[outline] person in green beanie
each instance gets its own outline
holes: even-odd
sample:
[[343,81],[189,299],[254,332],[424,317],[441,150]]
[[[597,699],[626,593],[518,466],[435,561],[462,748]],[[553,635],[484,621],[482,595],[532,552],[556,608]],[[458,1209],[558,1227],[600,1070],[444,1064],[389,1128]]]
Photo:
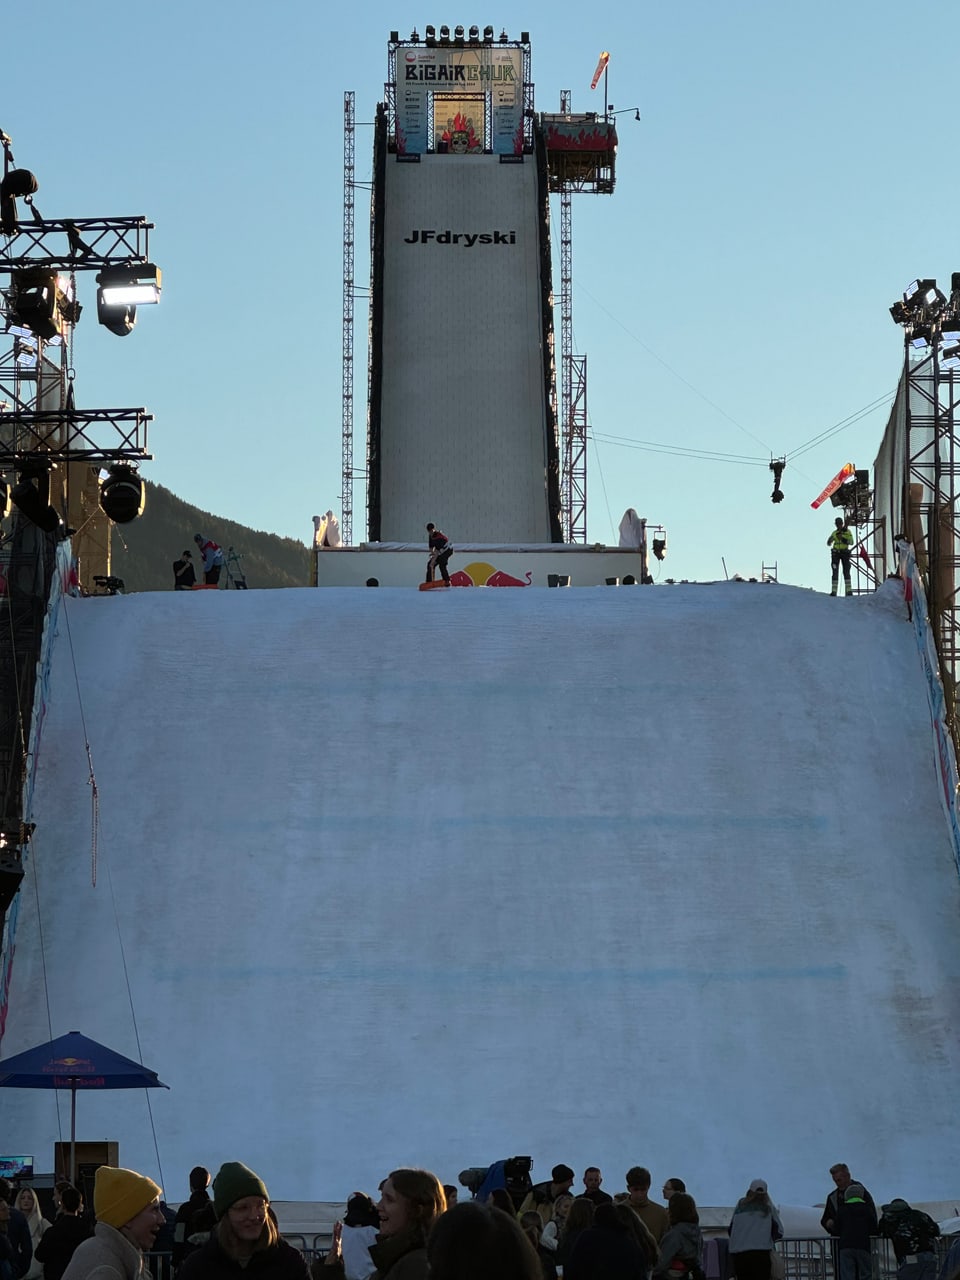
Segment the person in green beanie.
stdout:
[[213,1204],[218,1221],[207,1242],[185,1259],[177,1273],[177,1280],[234,1280],[242,1275],[260,1277],[264,1280],[308,1280],[309,1274],[303,1255],[280,1237],[265,1184],[252,1170],[240,1162],[229,1162],[222,1165],[213,1182]]

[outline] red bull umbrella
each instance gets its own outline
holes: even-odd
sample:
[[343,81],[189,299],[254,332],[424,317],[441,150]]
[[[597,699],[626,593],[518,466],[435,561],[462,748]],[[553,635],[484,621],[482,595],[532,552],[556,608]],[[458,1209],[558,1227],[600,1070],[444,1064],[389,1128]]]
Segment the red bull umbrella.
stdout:
[[71,1090],[71,1135],[70,1180],[75,1182],[76,1126],[76,1095],[78,1089],[123,1089],[168,1087],[148,1068],[77,1032],[73,1031],[28,1050],[0,1061],[0,1087]]

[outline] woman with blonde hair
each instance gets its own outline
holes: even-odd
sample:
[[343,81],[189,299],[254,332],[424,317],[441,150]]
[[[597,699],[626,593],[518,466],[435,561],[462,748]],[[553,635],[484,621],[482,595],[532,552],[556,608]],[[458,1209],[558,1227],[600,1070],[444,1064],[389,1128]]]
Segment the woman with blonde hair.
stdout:
[[[32,1250],[34,1255],[42,1237],[52,1224],[41,1216],[39,1204],[35,1191],[30,1186],[23,1186],[18,1192],[14,1205],[26,1218],[30,1233]],[[33,1257],[29,1268],[23,1276],[23,1280],[39,1280],[43,1275],[43,1265]]]
[[736,1280],[771,1280],[771,1252],[776,1241],[783,1237],[782,1223],[769,1197],[766,1181],[756,1178],[751,1183],[745,1196],[738,1201],[729,1228],[729,1248]]

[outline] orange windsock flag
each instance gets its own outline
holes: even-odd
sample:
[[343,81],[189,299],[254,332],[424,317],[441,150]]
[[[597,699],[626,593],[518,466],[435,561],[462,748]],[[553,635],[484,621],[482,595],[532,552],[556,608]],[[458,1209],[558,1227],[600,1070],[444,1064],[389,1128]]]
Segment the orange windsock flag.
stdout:
[[600,56],[593,78],[591,85],[591,90],[596,88],[601,76],[606,68],[610,57],[609,52],[603,51]]

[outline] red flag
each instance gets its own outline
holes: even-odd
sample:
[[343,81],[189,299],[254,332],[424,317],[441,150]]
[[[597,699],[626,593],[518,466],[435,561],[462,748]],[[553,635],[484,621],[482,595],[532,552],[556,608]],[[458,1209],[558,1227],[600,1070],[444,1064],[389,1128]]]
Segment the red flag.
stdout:
[[603,51],[600,56],[593,78],[591,85],[591,90],[596,89],[598,83],[607,66],[610,57],[609,52]]

